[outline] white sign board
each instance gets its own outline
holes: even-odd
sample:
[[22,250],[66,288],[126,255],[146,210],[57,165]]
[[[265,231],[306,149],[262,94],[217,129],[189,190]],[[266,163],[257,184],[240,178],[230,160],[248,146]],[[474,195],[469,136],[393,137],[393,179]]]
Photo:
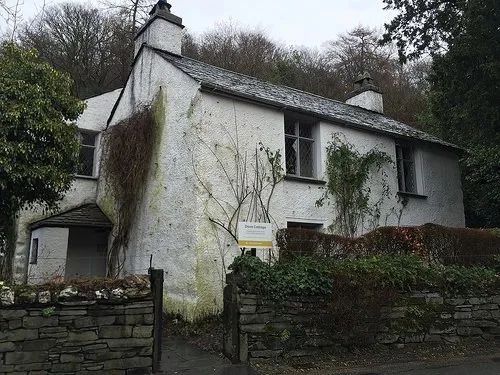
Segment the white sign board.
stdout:
[[238,243],[239,247],[260,248],[268,248],[273,246],[273,240],[272,227],[271,223],[242,222],[238,222]]

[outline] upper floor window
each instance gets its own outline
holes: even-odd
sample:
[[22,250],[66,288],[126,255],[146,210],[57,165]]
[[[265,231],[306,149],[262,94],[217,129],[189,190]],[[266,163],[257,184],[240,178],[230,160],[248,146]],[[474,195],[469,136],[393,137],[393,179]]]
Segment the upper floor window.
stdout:
[[97,133],[85,131],[80,131],[79,138],[81,145],[79,157],[79,167],[77,175],[90,177],[94,176],[95,162],[96,142],[97,138]]
[[397,167],[398,187],[400,192],[417,193],[416,173],[415,162],[415,156],[414,151],[412,147],[406,144],[396,143],[396,163]]
[[285,146],[286,174],[311,178],[315,177],[315,164],[314,141],[314,131],[315,123],[311,121],[300,119],[285,115]]

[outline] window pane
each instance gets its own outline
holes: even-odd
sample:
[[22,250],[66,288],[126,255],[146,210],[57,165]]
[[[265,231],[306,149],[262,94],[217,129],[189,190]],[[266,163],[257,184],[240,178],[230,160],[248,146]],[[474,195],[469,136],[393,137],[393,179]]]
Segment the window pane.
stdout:
[[94,147],[81,146],[79,158],[80,164],[78,172],[79,175],[86,176],[93,176],[94,153]]
[[95,145],[95,141],[96,135],[91,133],[81,132],[80,135],[80,143],[84,145],[96,146]]
[[285,134],[294,135],[296,135],[296,122],[290,119],[285,119]]
[[39,240],[38,238],[34,238],[32,241],[32,247],[31,251],[30,264],[37,264],[38,252],[39,244]]
[[286,174],[297,174],[297,139],[292,137],[285,137],[285,148],[286,170]]
[[405,191],[408,192],[416,192],[415,180],[415,176],[414,163],[411,161],[404,161],[404,173]]
[[397,171],[398,187],[399,191],[400,191],[404,192],[405,190],[403,175],[404,175],[403,170],[403,164],[402,160],[398,160],[397,163]]
[[306,177],[313,177],[313,142],[308,140],[300,139],[300,175]]
[[402,147],[400,145],[396,144],[396,158],[397,160],[401,160],[402,158]]
[[312,140],[312,126],[307,124],[302,124],[302,122],[299,126],[300,137],[311,138]]
[[409,147],[402,147],[402,155],[404,160],[407,160],[412,161],[413,159],[412,153],[412,149]]
[[287,222],[287,228],[293,228],[306,229],[319,231],[322,229],[322,225],[320,224],[307,223],[297,222]]

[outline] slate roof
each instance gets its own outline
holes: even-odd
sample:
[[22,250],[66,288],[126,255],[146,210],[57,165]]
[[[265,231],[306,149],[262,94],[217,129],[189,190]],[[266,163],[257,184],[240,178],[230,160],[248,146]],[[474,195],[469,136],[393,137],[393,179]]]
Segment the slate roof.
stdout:
[[287,110],[297,111],[349,126],[386,134],[399,138],[408,138],[421,140],[460,150],[458,146],[452,144],[400,122],[378,113],[338,101],[326,98],[289,87],[272,84],[259,79],[223,69],[186,57],[172,54],[164,51],[148,47],[198,82],[203,88],[271,105]]
[[65,212],[54,215],[39,221],[35,222],[30,225],[31,229],[34,229],[42,227],[60,227],[83,226],[101,228],[112,228],[113,224],[109,219],[95,203],[90,203],[72,209]]

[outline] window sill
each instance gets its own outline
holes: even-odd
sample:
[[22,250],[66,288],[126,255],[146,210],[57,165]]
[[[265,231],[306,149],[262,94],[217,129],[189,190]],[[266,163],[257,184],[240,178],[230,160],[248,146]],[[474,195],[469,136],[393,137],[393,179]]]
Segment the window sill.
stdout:
[[79,175],[75,175],[75,178],[79,179],[88,180],[98,180],[98,177],[96,176],[91,176]]
[[308,183],[318,185],[322,185],[326,184],[326,181],[320,180],[313,178],[304,177],[300,176],[292,175],[286,174],[288,175],[285,175],[284,179],[288,181],[294,181]]
[[406,192],[398,191],[398,193],[397,194],[402,197],[409,198],[423,199],[427,199],[428,196],[427,195],[423,195],[416,193]]

